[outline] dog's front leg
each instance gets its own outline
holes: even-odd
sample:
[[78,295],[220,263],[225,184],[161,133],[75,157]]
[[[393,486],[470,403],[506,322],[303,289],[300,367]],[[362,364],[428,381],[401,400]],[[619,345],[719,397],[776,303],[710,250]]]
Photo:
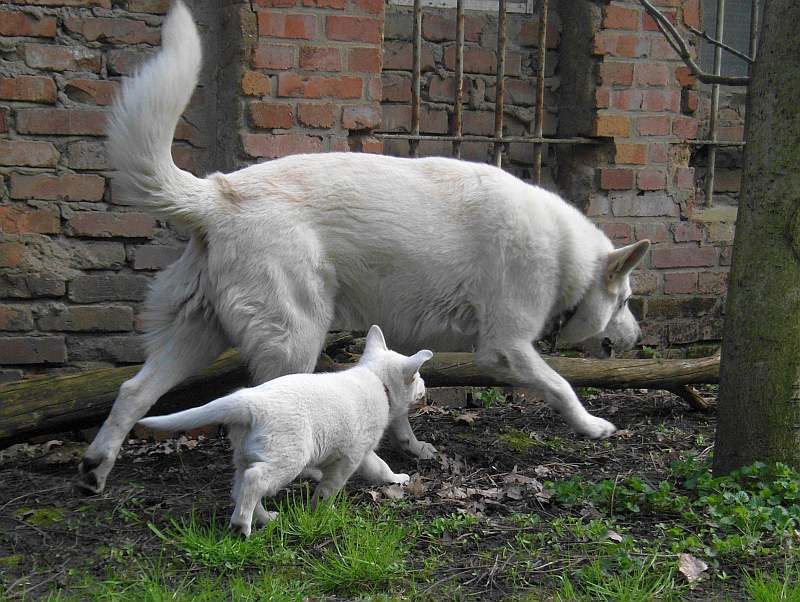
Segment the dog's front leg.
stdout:
[[394,419],[390,426],[390,430],[401,449],[410,453],[420,459],[427,460],[435,458],[437,450],[432,444],[423,441],[419,441],[413,432],[407,415],[404,414]]
[[410,479],[409,475],[402,473],[394,473],[385,461],[378,456],[374,451],[368,451],[358,469],[359,474],[364,478],[373,484],[394,483],[406,484]]
[[593,439],[606,438],[616,431],[616,427],[609,421],[592,415],[582,405],[568,382],[550,367],[539,355],[530,342],[517,340],[500,347],[486,347],[479,349],[476,358],[479,365],[498,378],[512,384],[533,389],[542,394],[547,404],[561,415],[575,431]]

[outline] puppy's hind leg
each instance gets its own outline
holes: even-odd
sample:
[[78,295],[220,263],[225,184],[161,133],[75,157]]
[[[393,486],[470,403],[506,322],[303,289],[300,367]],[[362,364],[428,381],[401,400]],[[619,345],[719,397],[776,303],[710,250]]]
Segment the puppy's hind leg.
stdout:
[[302,468],[292,465],[280,465],[274,462],[255,462],[243,471],[239,480],[239,490],[235,508],[230,520],[232,531],[248,538],[252,529],[252,523],[254,512],[257,522],[266,523],[275,516],[267,513],[261,504],[261,499],[266,496],[271,496],[297,476]]

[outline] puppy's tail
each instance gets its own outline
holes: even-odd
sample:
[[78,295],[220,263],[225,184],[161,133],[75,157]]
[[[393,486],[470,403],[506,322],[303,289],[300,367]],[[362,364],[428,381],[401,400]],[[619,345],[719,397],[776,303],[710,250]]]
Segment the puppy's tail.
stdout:
[[111,111],[108,132],[108,149],[112,164],[118,171],[124,191],[165,216],[176,217],[191,225],[201,225],[205,213],[213,209],[214,197],[212,184],[178,168],[172,159],[171,146],[175,127],[196,86],[201,65],[201,41],[191,15],[182,0],[176,0],[162,27],[162,47],[159,53],[143,65],[135,76],[125,81]]
[[252,416],[248,405],[240,395],[233,394],[220,398],[202,406],[171,414],[162,416],[143,418],[137,422],[141,425],[158,431],[173,432],[183,431],[210,425],[240,425],[247,426],[251,424]]

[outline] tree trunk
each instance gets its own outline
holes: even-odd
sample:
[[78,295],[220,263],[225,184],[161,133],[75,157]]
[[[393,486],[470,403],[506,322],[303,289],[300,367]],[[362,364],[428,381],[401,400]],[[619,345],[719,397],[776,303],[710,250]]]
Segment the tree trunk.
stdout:
[[782,461],[800,469],[800,254],[800,73],[797,27],[800,22],[800,3],[793,0],[767,0],[757,61],[753,67],[747,105],[743,177],[724,327],[714,473],[722,474],[755,461]]

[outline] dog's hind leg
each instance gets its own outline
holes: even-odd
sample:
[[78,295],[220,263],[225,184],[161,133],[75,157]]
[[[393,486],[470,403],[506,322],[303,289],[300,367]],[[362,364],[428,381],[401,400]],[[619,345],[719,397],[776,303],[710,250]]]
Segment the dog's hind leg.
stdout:
[[515,338],[493,345],[482,343],[476,354],[476,360],[480,367],[505,382],[533,389],[542,394],[547,404],[561,415],[575,431],[593,439],[606,437],[614,433],[616,428],[612,423],[591,414],[584,408],[568,382],[550,367],[538,354],[529,340]]
[[231,530],[248,538],[252,528],[252,521],[255,513],[256,521],[264,524],[277,515],[266,512],[261,503],[261,499],[266,496],[273,496],[279,490],[298,475],[302,467],[298,465],[274,462],[255,462],[245,469],[238,478],[238,495],[236,501],[236,506],[230,520]]

